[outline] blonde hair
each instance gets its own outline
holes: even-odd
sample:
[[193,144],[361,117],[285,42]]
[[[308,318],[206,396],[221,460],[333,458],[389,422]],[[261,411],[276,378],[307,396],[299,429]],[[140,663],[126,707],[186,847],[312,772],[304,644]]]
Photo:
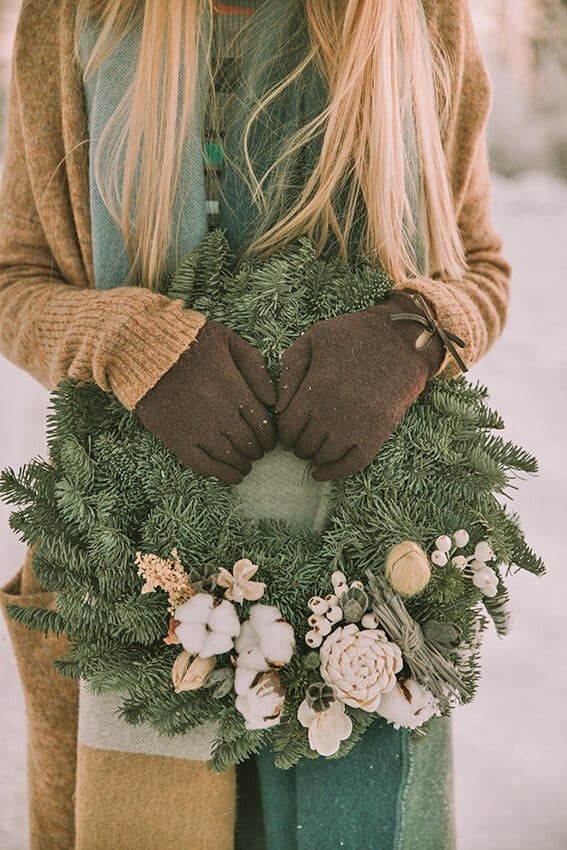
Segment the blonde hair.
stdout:
[[[447,65],[438,46],[430,44],[419,0],[303,0],[310,49],[287,79],[279,81],[251,110],[243,139],[248,184],[264,225],[247,252],[265,256],[301,235],[311,236],[320,252],[333,234],[345,259],[360,199],[367,211],[362,243],[364,259],[373,264],[382,263],[396,281],[422,275],[415,247],[422,228],[427,250],[427,272],[461,277],[466,262],[455,216],[442,139],[448,93]],[[108,167],[102,172],[100,154],[96,161],[96,182],[106,205],[121,228],[130,260],[142,285],[154,288],[159,282],[171,233],[172,212],[185,138],[178,127],[188,127],[197,96],[198,59],[202,46],[201,20],[207,3],[213,12],[213,0],[78,0],[76,27],[77,55],[80,31],[88,15],[100,15],[100,32],[84,73],[92,74],[134,24],[141,21],[141,39],[138,59],[128,91],[105,130],[98,151],[107,146]],[[329,88],[326,109],[293,134],[264,175],[255,174],[248,148],[249,134],[262,112],[312,63],[316,63]],[[297,199],[272,224],[267,213],[285,195],[286,165],[305,144],[318,137],[321,152]],[[422,214],[415,219],[407,185],[410,154],[405,126],[408,109],[413,116],[423,200]],[[337,195],[343,193],[343,210],[337,211]],[[133,188],[137,178],[135,203]]]

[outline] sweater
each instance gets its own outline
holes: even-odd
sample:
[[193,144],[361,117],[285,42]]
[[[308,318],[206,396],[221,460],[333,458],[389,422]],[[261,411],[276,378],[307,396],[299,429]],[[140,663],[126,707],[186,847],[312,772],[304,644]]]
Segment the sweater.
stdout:
[[[51,389],[66,376],[95,383],[114,394],[130,410],[189,347],[206,320],[203,315],[185,308],[182,302],[139,287],[118,287],[106,292],[95,289],[89,196],[89,136],[81,74],[74,55],[74,0],[24,0],[15,42],[10,99],[6,158],[0,194],[0,353]],[[450,58],[450,89],[449,116],[443,140],[457,218],[468,266],[463,279],[423,278],[395,281],[395,288],[419,291],[434,308],[439,322],[466,342],[463,356],[469,366],[478,360],[501,334],[506,318],[509,295],[510,267],[501,254],[501,240],[492,227],[485,127],[491,100],[488,73],[478,45],[466,0],[423,0],[430,35]],[[459,368],[448,352],[437,374],[447,379],[459,374]]]

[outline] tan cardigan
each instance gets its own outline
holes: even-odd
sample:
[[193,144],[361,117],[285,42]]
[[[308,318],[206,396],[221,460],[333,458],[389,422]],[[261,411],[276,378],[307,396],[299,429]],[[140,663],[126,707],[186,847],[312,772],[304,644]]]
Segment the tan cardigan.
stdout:
[[[181,301],[173,301],[141,287],[121,287],[108,291],[94,290],[88,174],[88,132],[81,77],[73,56],[74,0],[24,0],[15,43],[6,156],[0,200],[0,352],[51,389],[66,376],[96,383],[105,390],[111,390],[130,410],[172,365],[193,340],[206,319],[200,313],[184,309]],[[395,284],[421,292],[435,308],[439,322],[467,342],[462,355],[468,366],[478,360],[501,333],[506,317],[510,269],[501,255],[501,241],[491,226],[485,125],[490,103],[490,83],[478,46],[466,0],[423,0],[432,37],[441,43],[451,62],[450,120],[444,142],[457,216],[469,267],[463,280],[418,279]],[[449,353],[437,374],[451,378],[461,372]]]

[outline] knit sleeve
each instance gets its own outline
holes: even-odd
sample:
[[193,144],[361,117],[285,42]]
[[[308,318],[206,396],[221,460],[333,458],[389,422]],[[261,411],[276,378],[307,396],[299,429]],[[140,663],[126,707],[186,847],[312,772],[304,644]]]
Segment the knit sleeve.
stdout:
[[[464,248],[467,267],[461,280],[436,277],[396,282],[395,288],[420,292],[432,307],[440,324],[463,339],[466,346],[458,351],[469,368],[482,357],[502,332],[506,320],[509,297],[510,266],[501,254],[502,240],[492,226],[491,213],[490,183],[486,137],[486,122],[491,103],[491,90],[489,77],[476,37],[467,2],[463,0],[439,0],[433,4],[438,11],[437,20],[432,22],[432,37],[441,39],[442,46],[451,57],[451,95],[449,120],[444,142],[459,229]],[[445,378],[456,377],[462,371],[448,351],[436,375]]]
[[[0,193],[0,353],[51,389],[67,376],[84,381],[95,381],[104,391],[112,391],[130,410],[174,363],[195,338],[207,318],[202,314],[185,308],[183,303],[140,287],[122,287],[109,291],[96,291],[89,280],[77,233],[77,216],[73,206],[71,182],[63,166],[66,152],[61,127],[61,103],[56,101],[34,105],[41,118],[36,119],[28,91],[35,89],[29,74],[53,75],[48,95],[54,98],[60,68],[37,64],[26,66],[24,82],[27,122],[24,118],[20,88],[21,69],[15,63],[12,73],[6,154]],[[26,28],[30,13],[25,10],[23,24],[19,28],[20,43],[28,45]]]

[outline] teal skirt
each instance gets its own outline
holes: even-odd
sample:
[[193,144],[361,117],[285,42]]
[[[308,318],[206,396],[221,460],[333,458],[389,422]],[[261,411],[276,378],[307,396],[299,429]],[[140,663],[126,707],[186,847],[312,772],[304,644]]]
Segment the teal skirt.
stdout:
[[[378,717],[347,757],[340,759],[317,758],[304,760],[292,769],[282,770],[275,767],[273,755],[268,748],[238,769],[238,818],[236,850],[368,850],[455,850],[451,723],[448,718],[434,718],[428,725],[427,734],[396,729]],[[329,510],[330,482],[314,482],[307,470],[307,463],[279,447],[254,464],[251,472],[236,488],[250,517],[272,516],[292,522],[307,522],[317,531],[322,530]]]
[[429,726],[427,735],[423,737],[404,730],[397,730],[380,720],[371,725],[360,742],[346,758],[305,760],[291,770],[282,770],[275,767],[272,753],[267,749],[238,769],[238,818],[236,850],[338,850],[343,847],[349,850],[454,850],[455,844],[452,766],[451,725],[447,718],[437,718]]

